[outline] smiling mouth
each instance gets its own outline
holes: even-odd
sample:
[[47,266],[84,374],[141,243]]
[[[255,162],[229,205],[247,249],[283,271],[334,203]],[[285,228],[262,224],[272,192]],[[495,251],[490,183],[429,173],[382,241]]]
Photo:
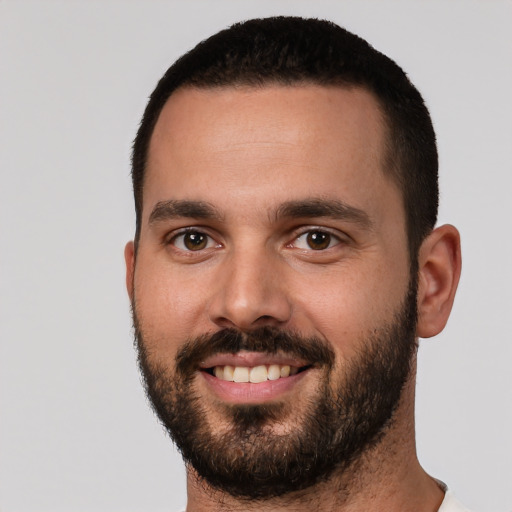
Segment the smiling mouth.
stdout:
[[287,365],[273,364],[268,365],[261,365],[249,367],[247,366],[236,366],[228,365],[205,368],[203,371],[221,380],[230,382],[241,383],[260,383],[268,381],[273,381],[290,377],[309,369],[313,365],[307,365],[300,367]]

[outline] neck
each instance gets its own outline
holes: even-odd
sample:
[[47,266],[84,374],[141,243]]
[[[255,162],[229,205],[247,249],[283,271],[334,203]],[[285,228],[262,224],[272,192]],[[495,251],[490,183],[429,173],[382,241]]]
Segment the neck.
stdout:
[[379,512],[383,510],[395,510],[421,512],[436,512],[440,507],[444,494],[437,484],[421,467],[416,456],[414,424],[414,378],[410,379],[403,391],[401,400],[390,424],[378,443],[366,452],[340,475],[336,474],[329,479],[303,491],[290,493],[281,497],[253,502],[238,499],[214,489],[200,479],[191,468],[187,472],[188,512],[286,512],[290,511],[299,512]]

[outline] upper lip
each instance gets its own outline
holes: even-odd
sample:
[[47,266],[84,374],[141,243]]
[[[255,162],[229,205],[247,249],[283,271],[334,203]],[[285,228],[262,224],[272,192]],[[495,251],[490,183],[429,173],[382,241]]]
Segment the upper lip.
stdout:
[[309,364],[308,362],[291,355],[278,353],[274,354],[266,353],[243,351],[233,354],[228,353],[212,355],[200,363],[200,369],[206,369],[218,366],[227,366],[225,365],[244,367],[253,367],[263,365],[287,365],[300,368]]

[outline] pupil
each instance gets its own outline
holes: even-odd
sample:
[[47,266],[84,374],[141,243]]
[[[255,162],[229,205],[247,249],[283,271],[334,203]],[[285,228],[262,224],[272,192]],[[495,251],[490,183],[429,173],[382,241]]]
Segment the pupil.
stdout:
[[191,250],[198,250],[203,249],[206,245],[206,238],[204,234],[199,233],[188,233],[185,235],[184,242],[186,247]]
[[321,250],[326,248],[329,246],[331,239],[331,235],[327,233],[321,232],[312,232],[308,234],[307,239],[308,244],[312,249],[317,250]]

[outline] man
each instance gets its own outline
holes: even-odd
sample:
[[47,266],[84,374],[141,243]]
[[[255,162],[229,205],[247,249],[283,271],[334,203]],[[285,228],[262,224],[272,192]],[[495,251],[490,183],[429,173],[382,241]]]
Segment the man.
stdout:
[[135,240],[126,246],[127,286],[131,300],[140,365],[153,407],[182,453],[187,467],[188,511],[256,510],[261,511],[464,511],[445,487],[422,470],[415,453],[414,402],[417,338],[437,335],[447,322],[461,271],[459,232],[450,225],[435,228],[438,199],[436,143],[431,121],[421,96],[396,64],[363,41],[330,22],[294,18],[274,18],[244,22],[212,36],[176,62],[161,79],[150,99],[133,147],[133,179],[137,221]]

